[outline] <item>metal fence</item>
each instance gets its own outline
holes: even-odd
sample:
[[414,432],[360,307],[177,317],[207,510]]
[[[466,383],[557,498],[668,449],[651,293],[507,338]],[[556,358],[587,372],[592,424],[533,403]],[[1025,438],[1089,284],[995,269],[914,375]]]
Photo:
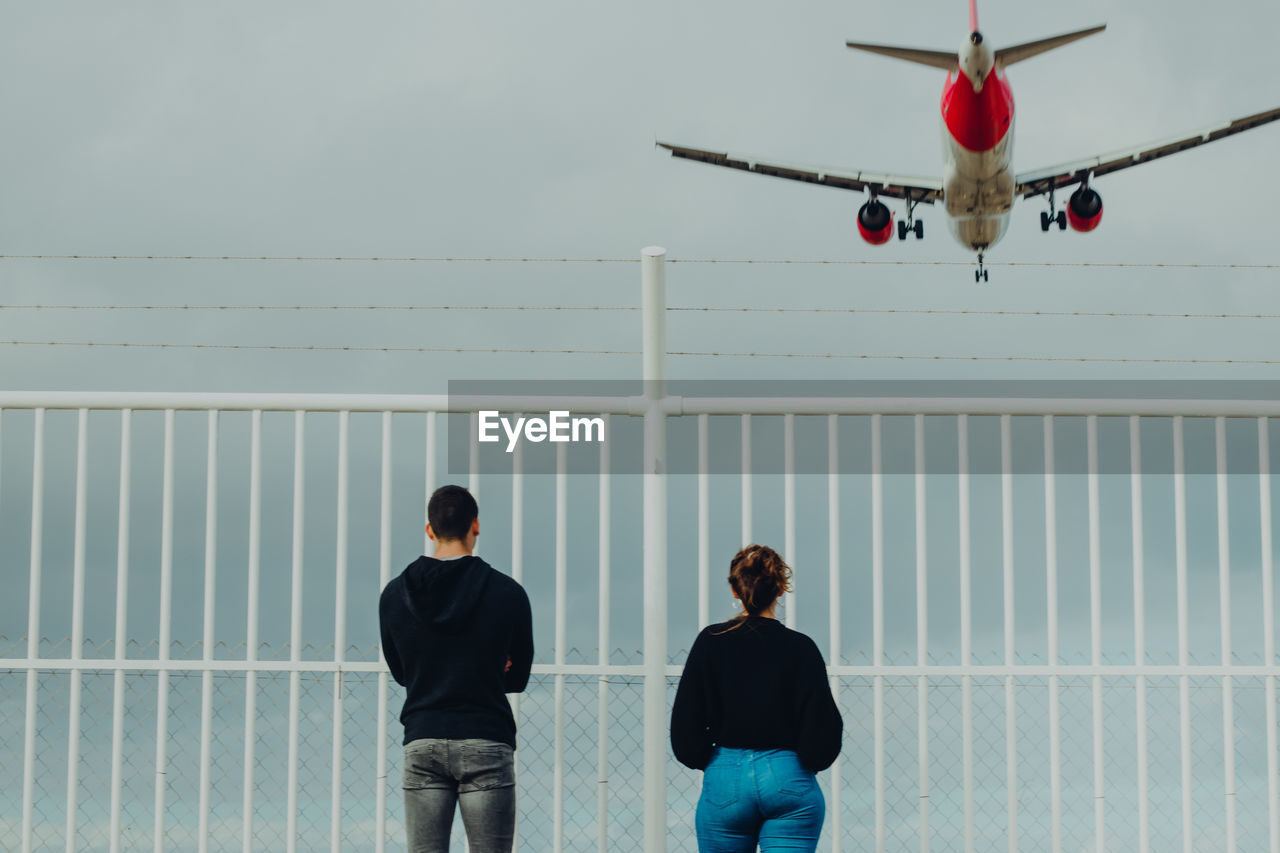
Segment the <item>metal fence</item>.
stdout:
[[[646,257],[646,395],[574,402],[574,411],[645,420],[643,475],[611,475],[606,453],[596,477],[571,483],[566,470],[527,484],[518,452],[500,489],[471,470],[490,531],[483,550],[542,596],[542,650],[529,691],[518,699],[521,850],[690,849],[698,776],[669,760],[665,724],[683,653],[668,654],[668,640],[715,620],[713,568],[726,545],[776,536],[799,579],[784,620],[826,642],[832,686],[847,722],[844,754],[822,780],[829,804],[823,850],[1280,850],[1269,419],[1280,407],[1268,400],[674,398],[663,394],[660,255]],[[0,659],[0,754],[12,781],[0,812],[0,845],[7,849],[383,850],[400,848],[396,704],[370,618],[395,556],[417,548],[424,499],[439,481],[438,413],[477,408],[438,396],[50,393],[0,393],[0,526],[6,582],[26,593],[26,617],[0,627],[20,641]],[[706,439],[713,419],[740,425],[737,522],[720,517]],[[682,480],[664,470],[667,430],[683,417],[697,422],[697,469]],[[767,422],[781,422],[780,473],[752,473],[752,450]],[[1040,473],[1014,477],[1015,430],[1035,429],[1042,451]],[[914,474],[902,477],[884,470],[886,423],[913,448]],[[943,519],[924,457],[943,452],[955,461]],[[1000,465],[989,478],[968,469],[976,430],[994,437]],[[1168,438],[1169,476],[1142,470],[1148,427]],[[1126,474],[1100,471],[1100,435],[1125,438]],[[826,475],[796,474],[796,445],[825,445]],[[1207,476],[1187,472],[1188,435],[1214,459]],[[944,420],[952,430],[948,449],[927,446],[926,421]],[[1228,445],[1257,461],[1244,482],[1228,471]],[[839,459],[855,452],[869,460],[865,477],[842,474]],[[1081,457],[1083,475],[1055,474],[1060,453]],[[94,645],[87,624],[108,626],[112,641]],[[867,441],[850,448],[843,428],[853,421]],[[942,526],[954,533],[944,551],[931,536]],[[227,570],[243,589],[227,602]],[[1024,619],[1029,586],[1038,618]],[[1079,447],[1054,434],[1070,425]],[[154,626],[154,643],[129,644]],[[1111,604],[1116,579],[1129,591]]]

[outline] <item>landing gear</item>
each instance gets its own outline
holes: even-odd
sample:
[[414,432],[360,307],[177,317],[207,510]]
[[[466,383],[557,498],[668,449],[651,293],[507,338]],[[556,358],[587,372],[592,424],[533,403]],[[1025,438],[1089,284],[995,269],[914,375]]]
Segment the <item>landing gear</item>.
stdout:
[[984,266],[984,253],[980,251],[977,259],[978,267],[975,271],[975,282],[984,282],[988,281],[988,271]]
[[1049,210],[1041,212],[1040,218],[1041,228],[1043,232],[1048,232],[1051,225],[1056,223],[1060,231],[1066,230],[1067,226],[1066,212],[1056,210],[1056,205],[1054,195],[1054,189],[1050,188],[1048,195]]
[[915,220],[913,224],[905,220],[898,220],[898,236],[900,240],[906,240],[908,233],[914,233],[919,240],[923,237],[923,220]]
[[924,231],[923,220],[914,220],[914,209],[918,201],[913,199],[908,195],[906,200],[907,206],[907,213],[906,220],[898,220],[898,234],[899,240],[906,240],[908,233],[914,233],[917,239],[922,239]]
[[1053,216],[1048,212],[1041,211],[1041,225],[1042,231],[1047,232],[1050,230],[1050,225],[1056,223],[1058,226],[1059,230],[1065,230],[1067,225],[1066,216],[1065,211],[1058,211]]

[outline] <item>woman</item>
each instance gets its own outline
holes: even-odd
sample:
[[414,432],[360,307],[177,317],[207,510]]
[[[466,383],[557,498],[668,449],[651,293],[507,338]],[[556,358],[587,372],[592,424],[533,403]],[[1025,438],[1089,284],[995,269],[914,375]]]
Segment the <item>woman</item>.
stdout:
[[689,652],[672,711],[671,734],[673,751],[681,764],[705,771],[696,813],[696,829],[700,853],[749,853],[755,849],[815,851],[825,814],[825,802],[814,774],[832,765],[841,748],[842,720],[831,693],[822,655],[810,637],[787,628],[774,618],[778,597],[791,590],[791,570],[776,552],[765,546],[751,545],[738,552],[730,563],[729,584],[743,611],[730,621],[705,627]]

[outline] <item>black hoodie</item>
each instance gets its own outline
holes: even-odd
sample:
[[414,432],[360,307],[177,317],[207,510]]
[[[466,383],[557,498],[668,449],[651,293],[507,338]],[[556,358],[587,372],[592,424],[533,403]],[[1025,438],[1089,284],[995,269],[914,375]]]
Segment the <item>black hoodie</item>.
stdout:
[[[480,738],[515,745],[516,726],[505,693],[525,690],[534,653],[529,600],[522,586],[478,557],[468,555],[448,561],[421,556],[386,586],[381,595],[379,611],[383,652],[394,679],[406,688],[406,697],[400,719],[405,728],[404,744],[419,738]],[[511,669],[503,674],[508,657]]]

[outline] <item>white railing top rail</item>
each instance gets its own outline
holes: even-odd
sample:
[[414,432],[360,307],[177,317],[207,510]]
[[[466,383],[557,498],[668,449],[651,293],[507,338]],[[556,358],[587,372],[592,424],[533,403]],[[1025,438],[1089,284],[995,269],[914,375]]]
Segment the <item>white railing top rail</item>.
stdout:
[[[198,410],[339,412],[468,413],[491,409],[505,412],[566,410],[579,413],[642,416],[650,403],[645,396],[533,395],[500,395],[281,393],[71,391],[0,391],[0,409]],[[663,398],[663,411],[667,416],[712,415],[954,415],[1097,416],[1280,417],[1280,400],[1262,399],[989,397],[832,396],[810,397],[718,397],[669,395]]]

